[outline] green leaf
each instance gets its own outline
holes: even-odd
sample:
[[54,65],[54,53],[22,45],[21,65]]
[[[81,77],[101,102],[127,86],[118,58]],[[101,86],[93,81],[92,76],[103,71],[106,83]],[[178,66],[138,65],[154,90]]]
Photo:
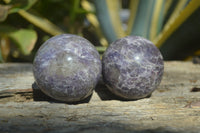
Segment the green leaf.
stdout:
[[199,21],[200,15],[200,5],[199,0],[191,0],[189,4],[175,17],[168,22],[165,26],[163,30],[159,35],[154,41],[157,47],[158,46],[159,47],[162,54],[165,60],[172,60],[172,59],[176,60],[180,60],[184,59],[188,56],[193,54],[197,49],[200,49],[200,43],[199,39],[200,33]]
[[65,32],[50,21],[48,19],[38,16],[35,15],[24,10],[20,10],[18,13],[24,18],[30,22],[31,23],[35,25],[44,31],[52,35],[64,34],[63,33]]
[[107,48],[107,47],[98,46],[94,47],[96,48],[98,52],[105,52]]
[[93,2],[96,8],[96,14],[100,24],[102,31],[104,34],[109,43],[110,43],[117,39],[117,35],[116,34],[113,26],[111,20],[109,13],[107,3],[106,5],[106,0],[93,0]]
[[[170,0],[166,1],[166,6],[167,6],[169,7],[165,7],[165,11],[164,16],[165,14],[164,18],[163,27],[169,19],[172,14],[176,8],[178,3],[180,0],[174,0],[168,1]],[[168,4],[170,5],[167,5]]]
[[0,22],[4,21],[7,17],[8,16],[8,12],[10,8],[10,6],[4,5],[0,5]]
[[137,35],[142,36],[146,38],[149,38],[149,34],[151,22],[153,14],[154,8],[156,1],[157,0],[147,0],[149,1],[144,0],[140,0],[138,4],[137,11],[135,16],[134,23],[132,27],[132,31],[131,34],[133,35]]
[[17,30],[9,34],[9,36],[16,44],[22,53],[26,55],[30,54],[30,53],[32,50],[37,40],[37,35],[35,31],[34,30],[26,29],[19,29],[21,30]]
[[130,34],[132,30],[135,20],[138,6],[139,4],[139,0],[131,0],[129,5],[130,13],[129,19],[127,25],[127,31],[126,29],[127,34]]
[[91,24],[94,28],[96,32],[96,33],[99,38],[101,45],[105,47],[106,46],[108,46],[108,43],[102,32],[101,28],[100,28],[98,20],[94,13],[94,8],[91,3],[86,0],[82,0],[81,3],[81,5],[84,9],[85,10],[88,12],[86,15],[87,18]]
[[151,41],[152,40],[158,35],[162,28],[164,16],[164,12],[165,2],[164,0],[156,0],[154,6],[151,23],[148,33],[149,33],[148,37]]
[[188,0],[177,0],[173,1],[170,9],[167,15],[169,15],[165,17],[165,24],[169,22],[167,21],[171,21],[179,15],[180,13],[185,7],[188,3]]
[[74,0],[73,3],[70,14],[70,19],[71,23],[74,23],[77,13],[78,8],[79,6],[80,0]]
[[37,1],[38,0],[13,0],[8,4],[12,5],[12,7],[9,11],[9,13],[15,13],[22,9],[27,10],[31,8]]
[[127,35],[124,29],[123,28],[121,19],[119,13],[121,9],[120,4],[121,6],[121,1],[118,1],[114,2],[110,0],[106,0],[107,8],[108,6],[108,11],[112,25],[117,37],[117,38],[121,38]]

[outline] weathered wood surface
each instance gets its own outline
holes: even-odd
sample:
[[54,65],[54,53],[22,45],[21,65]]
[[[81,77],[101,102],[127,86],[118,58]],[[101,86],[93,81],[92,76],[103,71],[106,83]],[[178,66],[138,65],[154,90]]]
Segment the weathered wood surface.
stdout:
[[44,133],[42,132],[59,133],[74,132],[117,133],[131,132],[142,133],[154,132],[158,133],[162,132],[171,133],[176,133],[181,132],[185,133],[192,132],[196,133],[200,131],[200,65],[195,65],[190,62],[165,62],[165,73],[161,84],[157,90],[153,93],[151,97],[135,101],[121,101],[109,93],[103,85],[98,85],[90,100],[77,104],[72,104],[60,103],[44,96],[37,91],[33,93],[32,88],[33,78],[31,64],[0,64],[0,132],[6,133],[9,132],[37,132]]

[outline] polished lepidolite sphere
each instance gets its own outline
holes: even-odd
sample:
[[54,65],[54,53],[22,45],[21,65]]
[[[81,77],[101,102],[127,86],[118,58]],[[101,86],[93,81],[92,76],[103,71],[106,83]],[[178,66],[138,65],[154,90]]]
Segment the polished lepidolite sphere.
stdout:
[[91,43],[85,39],[81,37],[75,35],[67,34],[63,34],[51,38],[44,43],[39,49],[35,57],[33,64],[33,72],[36,83],[41,90],[47,95],[57,100],[69,102],[74,102],[82,100],[87,97],[91,94],[100,77],[101,73],[101,62],[99,54]]
[[148,40],[144,38],[137,36],[127,36],[129,37],[122,38],[112,43],[105,52],[103,56],[102,63],[103,78],[105,83],[108,87],[110,91],[119,96],[126,99],[138,99],[146,97],[149,95],[157,88],[161,81],[164,69],[163,58],[160,52],[154,44]]

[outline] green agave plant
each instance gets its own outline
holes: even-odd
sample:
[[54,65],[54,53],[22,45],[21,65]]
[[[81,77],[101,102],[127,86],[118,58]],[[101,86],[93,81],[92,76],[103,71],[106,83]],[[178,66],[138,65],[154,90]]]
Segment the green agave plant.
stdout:
[[[100,28],[109,43],[119,38],[129,35],[137,35],[142,36],[154,42],[156,46],[160,49],[163,55],[165,60],[181,60],[185,59],[190,56],[196,51],[200,48],[200,25],[200,0],[128,0],[129,4],[128,10],[130,13],[129,17],[126,23],[127,27],[125,30],[123,27],[123,23],[121,19],[119,14],[123,9],[121,5],[122,0],[114,0],[116,1],[108,0],[94,0],[91,2],[91,6],[94,5],[96,12],[96,18],[87,18],[90,20],[98,19]],[[106,49],[103,47],[98,48],[101,50]]]

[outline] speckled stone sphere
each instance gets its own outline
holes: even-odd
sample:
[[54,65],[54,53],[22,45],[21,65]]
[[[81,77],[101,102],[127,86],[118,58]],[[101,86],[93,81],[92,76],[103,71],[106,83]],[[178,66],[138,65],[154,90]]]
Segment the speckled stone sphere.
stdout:
[[91,94],[100,77],[101,73],[101,69],[102,67],[100,57],[94,46],[90,42],[83,38],[75,35],[67,34],[63,34],[51,38],[44,43],[39,49],[35,57],[33,64],[33,72],[36,83],[41,90],[47,95],[57,100],[69,102],[76,102],[82,100],[87,97]]
[[148,40],[142,37],[136,36],[127,36],[129,37],[122,38],[112,43],[105,52],[103,56],[102,63],[103,78],[105,83],[108,87],[110,91],[119,96],[123,98],[131,100],[132,99],[138,99],[143,98],[148,96],[157,88],[161,81],[164,69],[163,57],[160,52],[154,44]]

